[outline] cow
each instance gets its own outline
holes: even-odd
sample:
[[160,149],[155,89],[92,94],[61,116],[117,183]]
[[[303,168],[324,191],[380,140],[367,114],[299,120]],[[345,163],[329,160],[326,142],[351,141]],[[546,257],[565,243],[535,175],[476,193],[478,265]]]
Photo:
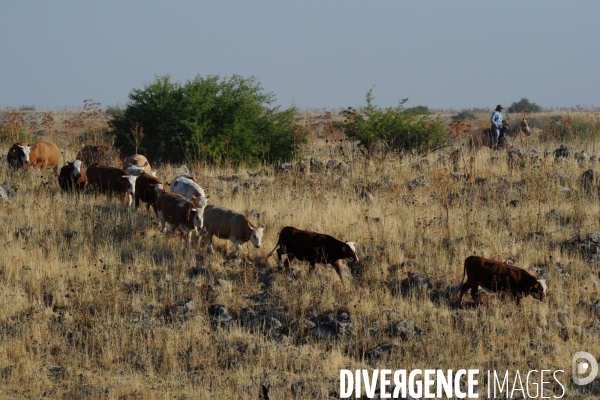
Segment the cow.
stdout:
[[[524,296],[531,295],[538,300],[543,301],[546,296],[546,282],[542,279],[538,279],[523,269],[497,261],[476,256],[470,256],[465,260],[463,278],[461,282],[462,286],[460,292],[459,305],[462,305],[462,299],[465,293],[470,289],[473,300],[478,303],[477,293],[479,285],[489,292],[510,292],[516,299],[517,306]],[[466,275],[467,281],[462,285]]]
[[158,198],[156,202],[157,214],[162,227],[163,233],[166,233],[166,224],[167,222],[177,227],[186,234],[188,243],[191,241],[191,235],[193,230],[202,229],[204,218],[204,210],[208,201],[205,197],[200,199],[198,207],[194,207],[192,203],[182,195],[163,192]]
[[121,169],[101,164],[93,164],[86,171],[88,187],[96,192],[101,192],[101,193],[122,195],[124,204],[128,198],[128,205],[131,206],[132,202],[132,197],[135,193],[135,182],[137,177],[129,175],[123,170]]
[[309,261],[311,270],[315,267],[316,263],[326,264],[331,264],[336,271],[341,281],[343,282],[339,261],[342,259],[352,259],[355,264],[359,262],[353,242],[343,242],[329,235],[299,229],[288,226],[283,228],[280,232],[278,241],[275,247],[267,256],[267,258],[276,250],[280,262],[281,262],[283,253],[287,256],[285,264],[286,273],[289,273],[291,264],[295,259],[302,261]]
[[152,170],[150,165],[146,157],[142,155],[136,154],[135,155],[129,156],[125,161],[123,165],[123,169],[126,170],[130,167],[133,166],[141,168],[143,168],[145,172],[149,172]]
[[249,241],[257,248],[260,248],[264,229],[263,227],[258,227],[249,221],[247,217],[244,215],[223,207],[215,206],[211,205],[206,207],[204,211],[204,228],[208,235],[208,249],[210,253],[214,253],[212,238],[215,234],[218,238],[231,240],[237,249],[233,252],[234,257],[238,257],[240,248],[245,243]]
[[[523,133],[530,137],[531,133],[531,130],[525,118],[520,121],[509,125],[506,120],[503,121],[498,142],[498,148],[512,148],[513,142],[520,133]],[[470,133],[467,138],[470,151],[476,150],[484,146],[491,148],[494,148],[491,128],[481,128],[478,130]]]
[[23,164],[22,158],[20,156],[20,148],[28,145],[23,142],[19,142],[12,145],[8,152],[7,157],[7,161],[10,168],[17,169],[22,168]]
[[191,199],[194,197],[206,197],[205,193],[203,189],[197,182],[194,178],[186,174],[175,177],[170,184],[170,189],[172,193],[176,193],[184,195],[186,198]]
[[86,145],[81,148],[77,154],[76,159],[82,161],[86,165],[91,165],[96,163],[109,164],[113,162],[114,156],[114,150],[107,145]]
[[80,160],[76,160],[72,162],[67,162],[61,169],[58,179],[59,185],[63,191],[67,192],[71,192],[75,190],[80,191],[84,191],[86,184],[86,176],[85,172],[82,167],[82,163]]
[[56,174],[58,171],[58,166],[60,159],[60,151],[54,143],[47,141],[40,141],[31,146],[27,144],[22,145],[17,143],[16,154],[21,164],[25,170],[27,170],[32,167],[35,169],[41,169],[43,173],[48,167],[53,169]]
[[148,212],[151,205],[158,217],[156,202],[163,191],[163,184],[159,179],[147,173],[143,172],[136,180],[135,185],[135,208],[138,209],[140,201],[146,203],[146,208]]

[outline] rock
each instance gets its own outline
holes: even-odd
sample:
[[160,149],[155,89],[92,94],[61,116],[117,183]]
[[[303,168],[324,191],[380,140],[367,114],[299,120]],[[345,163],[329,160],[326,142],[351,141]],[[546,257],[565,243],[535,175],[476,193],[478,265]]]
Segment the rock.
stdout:
[[316,157],[312,157],[310,160],[310,168],[311,172],[322,172],[325,167],[324,163],[321,159]]
[[337,167],[340,163],[340,161],[336,159],[331,159],[327,162],[326,167],[326,169],[331,170],[332,170]]
[[335,339],[344,336],[349,336],[352,332],[354,325],[348,313],[339,309],[337,312],[333,312],[333,311],[321,314],[314,319],[316,326],[311,329],[310,332],[313,337],[317,339]]
[[451,174],[452,178],[456,181],[458,181],[466,179],[467,176],[466,173],[462,172],[452,172]]
[[299,173],[305,173],[309,172],[309,164],[305,161],[301,161],[296,164],[296,171]]
[[410,339],[417,335],[421,334],[421,329],[417,327],[413,321],[408,319],[404,319],[396,322],[391,322],[386,329],[386,332],[392,336],[398,337],[405,341]]
[[188,168],[186,165],[182,164],[175,169],[175,172],[176,176],[184,174],[190,175],[190,173]]
[[407,183],[409,191],[419,187],[428,187],[431,185],[427,181],[421,178],[415,178]]
[[588,191],[598,186],[598,182],[600,175],[593,169],[589,169],[580,176],[579,181],[580,186],[583,190]]
[[16,191],[9,185],[5,183],[1,185],[0,186],[0,202],[4,201],[9,202],[13,200],[16,196]]
[[293,164],[289,163],[284,163],[275,168],[275,173],[278,174],[288,173],[288,172],[292,171],[293,167]]
[[360,199],[370,202],[372,202],[376,199],[375,198],[368,190],[364,189],[365,190],[361,191],[359,195]]
[[393,279],[388,283],[388,287],[391,291],[393,295],[401,295],[405,296],[416,295],[421,295],[425,294],[428,290],[432,288],[432,285],[429,279],[422,275],[417,273],[409,272],[408,277],[403,280],[398,284],[398,279]]
[[388,343],[382,343],[375,347],[376,348],[371,349],[366,352],[365,357],[371,361],[380,359],[383,357],[391,355],[392,353],[398,346]]
[[223,305],[217,304],[211,304],[208,309],[208,312],[211,322],[215,323],[218,325],[224,325],[230,322],[232,318],[227,307]]

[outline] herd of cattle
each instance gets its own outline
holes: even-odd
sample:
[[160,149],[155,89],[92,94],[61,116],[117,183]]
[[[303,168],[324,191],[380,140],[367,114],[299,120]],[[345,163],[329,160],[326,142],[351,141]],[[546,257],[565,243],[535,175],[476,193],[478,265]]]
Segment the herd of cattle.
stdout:
[[[85,169],[85,152],[90,150],[85,148],[78,153],[76,161],[65,163],[57,177],[61,188],[65,192],[86,192],[120,196],[130,207],[135,199],[135,209],[139,208],[140,202],[145,203],[147,212],[151,206],[157,215],[164,234],[168,222],[186,234],[189,243],[194,232],[199,236],[201,230],[207,234],[209,252],[213,254],[212,236],[230,240],[235,246],[234,256],[239,256],[240,246],[249,241],[257,248],[261,247],[264,228],[256,226],[244,215],[220,206],[208,205],[209,198],[193,176],[183,174],[178,176],[168,185],[170,192],[166,191],[162,181],[157,178],[146,157],[137,154],[126,158],[122,169],[94,162]],[[467,281],[461,286],[459,304],[469,289],[474,302],[478,302],[477,294],[479,286],[490,292],[506,292],[515,296],[518,305],[522,297],[530,295],[539,300],[544,300],[546,293],[546,284],[522,269],[498,261],[472,256],[465,259],[463,281],[466,275]],[[312,270],[316,264],[331,264],[343,282],[339,261],[343,259],[350,259],[355,263],[359,262],[353,242],[343,242],[328,235],[302,230],[292,227],[286,227],[281,230],[276,247],[268,254],[267,258],[277,250],[279,263],[286,254],[285,269],[289,274],[291,263],[296,259],[309,262]],[[41,141],[31,146],[25,143],[15,143],[9,150],[7,157],[9,166],[27,170],[32,167],[44,171],[50,167],[57,173],[60,159],[60,150],[53,142]]]

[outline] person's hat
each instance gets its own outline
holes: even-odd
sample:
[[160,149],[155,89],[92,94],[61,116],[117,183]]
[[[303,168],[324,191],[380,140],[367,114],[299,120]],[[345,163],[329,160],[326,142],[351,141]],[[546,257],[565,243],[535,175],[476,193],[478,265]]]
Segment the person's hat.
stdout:
[[496,109],[494,110],[499,111],[503,110],[501,109],[506,109],[500,105],[497,105]]

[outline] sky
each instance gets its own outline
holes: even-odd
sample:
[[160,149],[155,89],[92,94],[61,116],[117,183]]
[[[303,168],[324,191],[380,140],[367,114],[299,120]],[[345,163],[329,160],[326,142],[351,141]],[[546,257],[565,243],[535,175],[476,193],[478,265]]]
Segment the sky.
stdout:
[[255,77],[266,92],[274,92],[277,105],[305,110],[364,106],[367,92],[373,87],[374,104],[381,107],[396,106],[401,99],[408,98],[407,107],[422,105],[434,109],[494,108],[498,103],[506,106],[525,98],[545,108],[582,106],[587,108],[600,106],[600,52],[597,47],[600,36],[600,0],[496,1],[467,0],[451,1],[352,1],[288,1],[162,1],[144,0],[62,1],[1,1],[0,11],[0,108],[30,106],[42,109],[82,108],[84,99],[93,99],[105,106],[126,105],[130,92],[154,81],[155,77],[169,74],[172,80],[183,83],[196,77],[209,75]]

